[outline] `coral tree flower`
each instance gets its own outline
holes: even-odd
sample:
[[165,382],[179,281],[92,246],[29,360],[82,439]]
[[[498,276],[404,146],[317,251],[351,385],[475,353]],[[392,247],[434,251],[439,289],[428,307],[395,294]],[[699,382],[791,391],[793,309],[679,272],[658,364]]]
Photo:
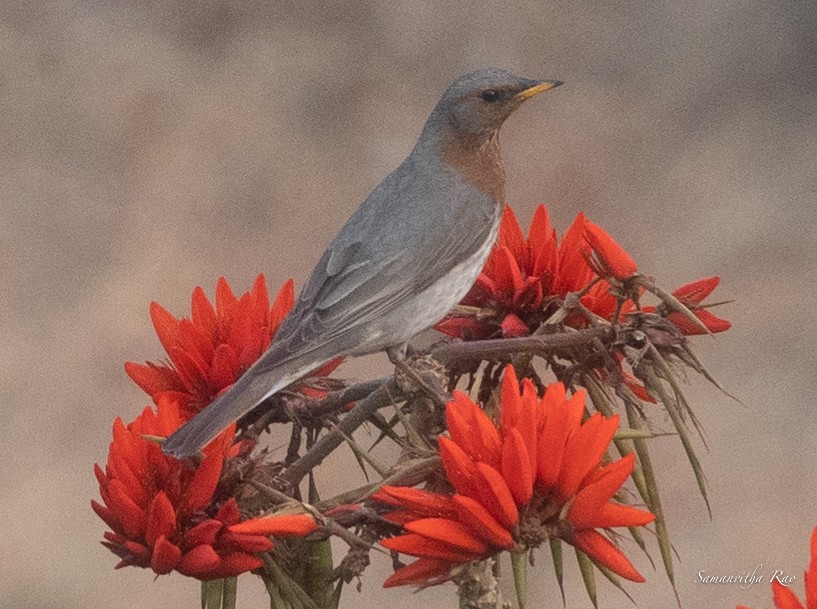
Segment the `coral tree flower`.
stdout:
[[[672,293],[680,302],[687,306],[711,333],[723,332],[732,327],[730,322],[711,313],[702,303],[714,290],[720,283],[720,277],[715,276],[705,278],[683,285]],[[704,330],[691,322],[688,318],[676,311],[671,311],[665,317],[671,322],[685,335],[696,335],[705,334]]]
[[[282,286],[271,307],[264,276],[259,274],[250,291],[237,298],[223,277],[218,280],[215,295],[215,307],[209,301],[201,288],[197,286],[192,294],[191,317],[178,319],[155,302],[151,303],[150,314],[156,332],[170,362],[139,364],[129,361],[124,365],[127,373],[157,404],[161,396],[171,397],[179,403],[184,419],[189,419],[207,405],[222,391],[234,383],[266,350],[282,322],[294,304],[293,282],[289,280]],[[342,362],[339,358],[315,371],[312,376],[326,376]]]
[[[817,527],[812,532],[810,543],[810,547],[811,557],[809,567],[804,576],[806,600],[805,604],[801,603],[793,591],[775,578],[772,582],[772,586],[773,598],[776,609],[817,609]],[[750,609],[747,607],[743,606],[739,606],[735,609]]]
[[[526,239],[512,209],[506,206],[500,227],[499,237],[481,273],[461,304],[478,310],[474,315],[456,312],[435,326],[440,331],[453,337],[481,339],[500,336],[509,337],[528,335],[556,311],[569,293],[585,291],[580,303],[593,313],[608,320],[614,315],[617,303],[608,281],[598,279],[623,279],[638,271],[634,261],[603,229],[589,221],[580,212],[559,244],[545,205],[536,208]],[[586,320],[578,314],[568,317],[567,324],[580,327],[586,325]]]
[[240,445],[233,445],[234,424],[205,448],[203,461],[197,466],[165,455],[158,444],[143,436],[168,436],[182,424],[184,419],[175,402],[161,397],[155,413],[148,407],[127,427],[118,417],[113,426],[113,436],[105,469],[95,465],[102,503],[92,501],[93,510],[110,528],[102,543],[121,559],[116,567],[135,566],[150,568],[159,575],[174,571],[203,580],[228,577],[259,568],[263,564],[259,554],[273,549],[274,545],[269,536],[304,536],[316,528],[315,520],[306,515],[287,515],[258,518],[242,522],[235,498],[219,498],[218,485],[225,460],[236,455]]
[[584,226],[584,238],[589,246],[588,263],[600,277],[611,278],[619,280],[625,280],[637,272],[637,265],[630,255],[605,231],[598,225],[585,219]]
[[406,533],[380,542],[389,549],[420,558],[395,572],[383,585],[415,584],[428,585],[449,579],[453,566],[474,560],[487,558],[502,550],[532,548],[555,536],[581,549],[599,564],[634,582],[644,579],[617,547],[596,529],[641,526],[654,520],[654,514],[610,500],[634,469],[634,454],[602,466],[602,460],[618,426],[618,416],[607,418],[598,413],[581,422],[586,407],[583,390],[568,398],[561,383],[550,385],[540,400],[531,381],[524,379],[521,391],[513,367],[507,367],[502,383],[499,426],[462,392],[455,392],[445,411],[450,437],[440,437],[439,448],[445,472],[456,493],[450,497],[416,489],[384,487],[374,498],[395,508],[388,518],[402,525]]

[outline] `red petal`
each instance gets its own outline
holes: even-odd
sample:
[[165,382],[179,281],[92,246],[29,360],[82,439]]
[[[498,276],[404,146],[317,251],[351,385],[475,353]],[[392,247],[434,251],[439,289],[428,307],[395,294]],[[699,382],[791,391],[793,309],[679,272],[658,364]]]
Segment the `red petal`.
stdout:
[[585,394],[583,390],[578,391],[568,400],[564,400],[564,387],[558,383],[549,385],[541,403],[546,412],[546,419],[544,429],[539,439],[537,471],[537,483],[544,489],[551,489],[555,486],[562,468],[564,449],[568,438],[579,426],[584,409],[585,399]]
[[148,514],[147,525],[145,536],[148,545],[153,547],[159,537],[167,538],[176,530],[176,516],[174,508],[167,496],[163,491],[159,491],[152,500]]
[[248,313],[249,317],[260,322],[263,326],[268,326],[270,310],[269,296],[264,276],[261,272],[256,278],[250,291],[250,301],[251,307]]
[[510,250],[504,247],[500,247],[499,249],[495,249],[495,273],[494,277],[499,291],[499,297],[508,304],[512,303],[514,294],[524,286],[524,280],[519,265]]
[[222,579],[236,576],[242,573],[259,569],[263,564],[262,559],[254,555],[242,552],[233,552],[228,554],[221,556],[218,566],[201,577],[204,579]]
[[812,531],[810,547],[811,559],[808,571],[804,574],[805,582],[805,590],[807,602],[812,608],[817,606],[817,527]]
[[434,326],[436,330],[451,337],[458,338],[465,340],[479,340],[489,338],[493,332],[492,326],[484,320],[478,320],[473,317],[451,317],[440,322]]
[[556,294],[563,296],[570,292],[579,291],[586,287],[593,277],[593,272],[582,252],[582,247],[584,243],[584,229],[586,220],[583,213],[579,213],[565,234],[559,247],[559,261],[558,272],[553,290]]
[[[570,510],[567,519],[571,521],[577,529],[626,527],[643,526],[655,520],[655,514],[629,506],[609,502],[604,504],[591,515],[587,510],[578,510],[574,513]],[[574,517],[583,511],[584,518],[577,521]]]
[[549,292],[552,286],[552,278],[556,275],[558,268],[558,254],[556,242],[556,234],[550,222],[547,209],[544,205],[539,205],[535,212],[529,229],[528,238],[529,257],[530,263],[528,270],[530,274],[547,279],[544,288]]
[[476,466],[478,474],[475,479],[475,485],[479,494],[475,499],[481,502],[496,519],[503,525],[509,528],[515,526],[519,518],[518,510],[506,481],[496,469],[484,463],[477,463]]
[[411,584],[424,584],[439,578],[448,578],[451,569],[453,565],[449,561],[445,560],[426,558],[420,558],[411,564],[401,568],[385,580],[383,586],[385,588]]
[[506,205],[503,211],[503,216],[501,220],[497,245],[506,247],[509,252],[520,264],[525,269],[528,265],[528,258],[527,243],[515,214],[510,206]]
[[488,511],[483,505],[474,499],[463,495],[453,495],[452,500],[458,508],[458,519],[469,527],[474,533],[493,546],[503,549],[510,549],[515,545],[509,530],[501,525]]
[[187,513],[204,509],[211,501],[221,473],[223,462],[223,458],[221,452],[212,452],[205,457],[195,472],[183,500],[181,512]]
[[238,301],[231,289],[225,277],[218,277],[215,294],[216,312],[221,328],[229,328],[231,324]]
[[567,518],[578,527],[592,526],[593,520],[598,514],[603,505],[607,503],[633,471],[635,454],[631,453],[621,459],[601,469],[595,480],[579,491],[568,512]]
[[512,303],[513,308],[518,311],[526,311],[539,308],[543,302],[544,290],[540,276],[528,276],[522,288],[515,292]]
[[203,575],[219,566],[220,558],[211,545],[199,545],[184,554],[177,566],[177,570],[182,574],[194,577]]
[[522,384],[522,409],[516,427],[524,440],[530,459],[531,472],[535,480],[537,475],[538,465],[538,448],[539,436],[544,426],[544,419],[539,420],[541,415],[536,388],[530,379],[524,378]]
[[604,268],[600,274],[604,277],[608,273],[617,279],[626,279],[637,272],[637,265],[630,255],[606,232],[599,225],[586,220],[585,225],[584,236],[592,250]]
[[176,318],[160,305],[155,302],[151,302],[150,307],[150,316],[160,342],[167,353],[169,354],[171,349],[176,345],[176,340],[178,325]]
[[231,346],[224,343],[219,345],[214,353],[207,376],[210,385],[215,389],[219,391],[233,384],[241,374],[239,367],[238,359],[235,352]]
[[455,518],[457,511],[449,497],[426,491],[409,487],[384,486],[371,497],[376,500],[391,505],[407,508],[421,517],[432,517]]
[[132,564],[137,564],[141,566],[147,566],[150,561],[150,549],[146,546],[140,543],[130,540],[126,540],[122,543],[122,547],[126,553],[130,555],[125,557]]
[[533,476],[530,464],[530,458],[522,436],[516,428],[511,428],[505,435],[503,446],[502,461],[502,475],[516,504],[520,506],[528,503],[533,496]]
[[223,524],[219,520],[211,519],[207,519],[185,532],[182,543],[182,547],[186,549],[190,549],[195,546],[202,545],[212,545],[215,541],[218,534],[223,529]]
[[595,413],[577,430],[569,438],[566,445],[557,487],[557,498],[563,502],[574,496],[587,476],[598,468],[618,426],[619,420],[618,414],[606,419],[599,413]]
[[391,550],[413,556],[444,559],[454,563],[463,563],[482,558],[481,554],[459,549],[447,543],[428,538],[422,535],[412,533],[381,540],[381,545]]
[[709,296],[720,283],[720,278],[717,276],[712,276],[688,283],[676,289],[672,293],[677,299],[688,306],[700,304],[705,298]]
[[191,318],[193,323],[205,337],[206,336],[213,345],[217,343],[219,339],[217,317],[214,309],[204,292],[200,287],[196,287],[192,293],[191,302]]
[[215,519],[226,525],[230,525],[237,524],[240,520],[241,517],[238,505],[235,499],[232,497],[222,505],[215,517]]
[[167,540],[164,536],[159,536],[153,546],[153,550],[150,562],[151,569],[159,575],[166,574],[173,570],[179,563],[181,556],[181,551],[178,547]]
[[238,551],[248,553],[256,553],[265,552],[271,550],[274,546],[273,542],[266,536],[235,533],[228,531],[220,536],[218,542],[219,550]]
[[475,461],[485,462],[495,467],[499,466],[501,454],[501,446],[499,434],[493,422],[483,410],[478,406],[463,392],[455,390],[453,394],[453,398],[446,406],[446,420],[451,438],[455,442]]
[[593,530],[578,531],[567,541],[582,551],[599,564],[606,567],[615,573],[628,580],[641,583],[645,581],[643,577],[635,568],[621,551],[605,537]]
[[474,535],[465,525],[448,519],[438,518],[425,518],[406,523],[405,530],[449,545],[459,550],[481,555],[488,551],[488,546]]
[[773,599],[777,609],[806,609],[791,589],[783,585],[776,578],[772,582]]
[[497,284],[492,277],[483,271],[477,278],[462,303],[473,306],[483,306],[497,300],[500,296]]
[[305,514],[282,514],[252,519],[230,526],[229,531],[235,533],[262,535],[272,535],[282,537],[303,537],[316,529],[317,525],[313,517]]
[[163,391],[181,391],[185,388],[180,381],[175,370],[166,366],[149,363],[143,365],[132,362],[126,362],[124,365],[125,370],[129,377],[146,393],[151,396]]
[[93,510],[105,523],[110,528],[114,531],[123,531],[123,528],[115,513],[107,507],[93,500],[92,499],[91,504]]
[[454,442],[450,439],[443,436],[439,438],[438,448],[448,480],[458,492],[476,499],[480,499],[475,481],[477,473],[474,461]]
[[117,479],[111,480],[108,488],[109,498],[109,502],[108,507],[116,514],[117,520],[121,523],[124,534],[130,538],[140,539],[144,533],[146,528],[147,520],[146,514],[140,506],[134,503],[123,484]]
[[503,337],[508,338],[530,335],[530,329],[524,321],[516,315],[512,313],[505,316],[501,324],[502,332]]
[[[701,308],[697,308],[692,310],[695,315],[711,333],[716,333],[725,331],[731,328],[731,322],[713,314],[706,309]],[[685,335],[702,335],[707,333],[704,330],[690,320],[684,315],[676,311],[667,314],[666,318],[671,322]]]
[[501,402],[500,417],[502,430],[516,426],[517,422],[521,415],[522,403],[519,387],[518,379],[513,366],[509,365],[505,369],[501,385]]

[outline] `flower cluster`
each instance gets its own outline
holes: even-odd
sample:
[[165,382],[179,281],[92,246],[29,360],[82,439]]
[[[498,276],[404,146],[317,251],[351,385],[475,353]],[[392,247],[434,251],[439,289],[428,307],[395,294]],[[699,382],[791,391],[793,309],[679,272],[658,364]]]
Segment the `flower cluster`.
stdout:
[[[569,293],[584,293],[580,302],[586,309],[607,320],[615,313],[617,302],[611,293],[608,279],[618,280],[627,278],[637,272],[637,266],[630,256],[602,229],[579,213],[559,245],[545,205],[540,205],[535,212],[526,240],[513,210],[509,206],[505,208],[498,239],[481,273],[460,304],[477,309],[474,314],[455,312],[436,326],[439,331],[455,337],[481,339],[499,336],[508,337],[527,335],[534,331],[556,311]],[[578,315],[571,318],[570,323],[577,326],[586,326],[586,319]]]
[[[805,604],[801,603],[793,591],[775,578],[772,582],[772,586],[773,598],[776,609],[817,609],[817,527],[812,532],[810,543],[810,549],[811,557],[809,567],[804,576],[806,600]],[[743,606],[739,606],[735,609],[750,609],[747,607]]]
[[439,450],[446,476],[456,493],[443,495],[422,490],[386,486],[374,498],[393,507],[390,519],[402,525],[407,533],[381,541],[385,547],[420,559],[396,572],[386,581],[385,586],[437,583],[449,579],[453,566],[492,556],[502,550],[533,548],[555,536],[577,547],[601,565],[631,581],[643,581],[642,577],[616,545],[595,529],[642,526],[654,520],[652,513],[610,501],[633,470],[634,454],[602,466],[603,458],[618,426],[618,416],[607,418],[597,413],[582,421],[585,410],[585,396],[582,390],[568,398],[561,384],[551,384],[539,400],[533,383],[524,378],[521,388],[512,366],[507,368],[502,383],[498,426],[466,395],[457,391],[445,411],[450,437],[440,437]]
[[[175,571],[203,580],[222,578],[261,567],[260,554],[274,549],[270,536],[304,536],[317,527],[313,518],[305,515],[273,516],[241,521],[240,509],[233,493],[223,488],[222,474],[230,461],[236,461],[244,447],[234,441],[235,425],[231,426],[205,448],[203,459],[197,464],[165,455],[157,441],[170,435],[231,384],[263,354],[294,301],[292,281],[285,283],[271,307],[263,275],[258,276],[251,291],[237,298],[223,277],[218,281],[214,307],[198,286],[193,292],[191,318],[177,319],[158,304],[151,303],[151,316],[156,332],[171,361],[167,364],[125,364],[128,375],[154,399],[155,411],[148,407],[128,426],[120,419],[115,420],[106,468],[95,467],[102,503],[92,502],[93,509],[112,530],[105,533],[104,545],[121,558],[118,568],[131,565],[150,568],[159,575]],[[315,373],[319,375],[327,374],[339,363],[338,359]]]
[[[235,382],[268,348],[280,325],[294,304],[294,291],[291,279],[284,284],[271,306],[264,276],[258,275],[250,292],[236,297],[223,277],[218,280],[215,295],[215,307],[209,301],[201,288],[197,286],[192,294],[191,317],[178,319],[157,303],[151,303],[150,315],[158,337],[169,358],[169,363],[125,363],[125,372],[157,403],[162,396],[174,399],[179,404],[185,419],[189,419],[210,403],[221,392]],[[337,359],[316,370],[312,376],[327,376],[342,362]],[[309,386],[301,390],[311,395]]]
[[116,567],[135,566],[150,568],[159,575],[174,571],[203,580],[223,578],[259,568],[263,564],[259,554],[273,549],[274,545],[269,536],[304,536],[316,528],[314,518],[303,514],[263,517],[242,522],[238,504],[233,497],[221,498],[218,490],[220,477],[226,460],[236,457],[241,444],[233,444],[234,425],[227,429],[204,450],[204,457],[198,466],[166,456],[153,438],[168,436],[182,424],[183,418],[176,402],[161,397],[155,413],[148,407],[127,427],[118,417],[113,426],[113,436],[105,469],[95,465],[102,503],[92,501],[92,508],[112,530],[105,533],[103,544],[122,559]]
[[661,312],[683,335],[699,335],[708,333],[717,333],[725,331],[732,327],[730,322],[711,313],[703,302],[714,290],[720,284],[720,277],[713,276],[705,278],[683,285],[672,292],[673,296],[693,313],[701,325],[695,324],[688,318],[677,311],[666,311],[666,307],[644,307],[643,312]]
[[[636,305],[632,298],[640,295],[640,290],[626,289],[626,281],[638,272],[638,267],[632,258],[605,230],[579,213],[559,243],[544,204],[536,209],[526,238],[512,209],[505,207],[498,239],[480,275],[457,309],[435,327],[440,331],[456,338],[471,339],[524,336],[533,332],[562,306],[569,294],[580,294],[579,302],[586,312],[608,321],[621,321]],[[718,284],[718,278],[714,277],[694,282],[676,290],[673,295],[691,309],[711,333],[729,329],[729,323],[711,314],[701,303]],[[702,333],[701,329],[678,312],[652,307],[643,310],[662,313],[685,334]],[[577,328],[586,327],[588,323],[587,314],[572,312],[563,321],[566,326]],[[617,311],[620,319],[614,320]]]

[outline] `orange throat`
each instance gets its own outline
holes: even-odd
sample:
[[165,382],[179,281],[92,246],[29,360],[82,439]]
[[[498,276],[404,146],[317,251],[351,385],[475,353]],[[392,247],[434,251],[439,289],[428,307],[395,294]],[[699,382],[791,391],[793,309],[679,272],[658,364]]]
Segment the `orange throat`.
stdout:
[[443,145],[440,151],[440,157],[443,163],[452,167],[469,183],[498,203],[503,203],[505,199],[505,172],[501,157],[498,136],[498,132],[494,131],[487,140],[480,141],[476,138],[461,138],[451,137]]

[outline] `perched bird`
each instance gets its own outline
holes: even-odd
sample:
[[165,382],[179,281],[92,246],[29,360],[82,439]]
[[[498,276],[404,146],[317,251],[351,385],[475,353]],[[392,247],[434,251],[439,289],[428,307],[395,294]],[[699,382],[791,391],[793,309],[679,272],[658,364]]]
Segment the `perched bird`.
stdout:
[[430,115],[411,154],[376,187],[347,222],[319,260],[295,304],[263,356],[225,392],[168,438],[162,449],[180,459],[196,453],[226,427],[267,398],[326,362],[342,355],[361,355],[386,349],[393,362],[403,358],[408,340],[437,322],[466,294],[478,275],[496,239],[505,198],[505,174],[500,155],[498,131],[503,123],[526,99],[562,84],[555,80],[534,80],[517,77],[502,69],[479,69],[456,79],[444,93]]

